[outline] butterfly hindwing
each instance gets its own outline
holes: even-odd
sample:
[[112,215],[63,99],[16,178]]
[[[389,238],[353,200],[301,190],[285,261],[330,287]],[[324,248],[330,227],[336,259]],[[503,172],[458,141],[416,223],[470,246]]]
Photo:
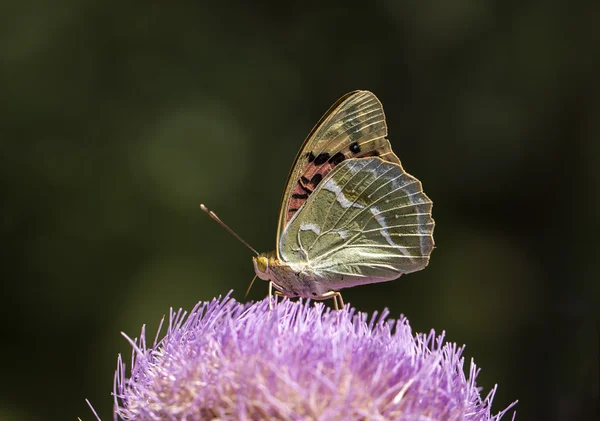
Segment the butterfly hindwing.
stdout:
[[298,155],[290,173],[283,198],[278,227],[278,239],[290,220],[319,186],[323,179],[338,165],[348,159],[377,156],[384,160],[400,165],[400,161],[392,151],[387,135],[387,127],[382,106],[375,95],[367,91],[354,91],[339,99],[321,119],[308,136]]
[[281,258],[290,263],[300,264],[304,262],[310,266],[320,278],[328,279],[328,286],[334,290],[355,285],[394,279],[402,274],[416,271],[426,267],[434,244],[432,235],[434,224],[431,214],[432,203],[422,190],[420,181],[404,171],[400,165],[377,158],[347,159],[326,176],[312,194],[302,209],[295,215],[282,233],[278,246]]

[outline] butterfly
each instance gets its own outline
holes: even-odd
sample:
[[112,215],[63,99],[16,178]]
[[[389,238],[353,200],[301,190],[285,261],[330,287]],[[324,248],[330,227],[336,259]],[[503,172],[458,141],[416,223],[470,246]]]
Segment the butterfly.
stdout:
[[[276,247],[274,251],[258,254],[252,259],[256,277],[269,282],[269,298],[274,294],[289,297],[304,297],[319,300],[333,298],[336,309],[344,306],[340,289],[366,284],[393,280],[404,274],[421,270],[427,266],[434,244],[433,236],[434,224],[431,214],[432,202],[424,192],[420,181],[405,171],[387,139],[387,127],[382,105],[376,96],[368,91],[354,91],[343,96],[330,108],[311,131],[301,148],[290,171],[284,192],[279,217]],[[220,222],[216,216],[202,205],[203,209]]]

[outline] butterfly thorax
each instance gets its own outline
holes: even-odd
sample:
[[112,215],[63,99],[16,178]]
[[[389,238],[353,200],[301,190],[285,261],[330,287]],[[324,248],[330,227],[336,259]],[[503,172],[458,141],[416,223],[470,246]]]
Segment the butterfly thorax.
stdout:
[[291,297],[297,296],[317,299],[326,293],[331,289],[324,286],[318,274],[313,271],[308,264],[292,264],[286,263],[278,259],[275,251],[265,253],[261,253],[257,257],[253,257],[253,263],[256,274],[260,279],[273,282],[273,286],[285,295]]

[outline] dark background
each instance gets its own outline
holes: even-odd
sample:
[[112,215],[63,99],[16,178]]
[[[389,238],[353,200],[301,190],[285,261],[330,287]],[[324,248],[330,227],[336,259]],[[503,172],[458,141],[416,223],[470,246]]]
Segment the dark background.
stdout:
[[[344,299],[364,312],[389,307],[394,318],[404,312],[416,331],[446,330],[448,340],[467,345],[465,355],[483,368],[478,382],[486,393],[498,382],[494,412],[519,399],[517,420],[590,420],[597,411],[599,290],[597,268],[600,117],[598,23],[600,3],[576,1],[348,1],[338,4],[305,1],[276,6],[267,2],[191,2],[50,1],[0,2],[0,166],[2,189],[2,247],[0,420],[93,419],[83,399],[89,398],[105,421],[111,418],[111,391],[117,352],[129,359],[130,349],[119,331],[135,336],[145,322],[152,338],[158,322],[171,306],[187,308],[232,289],[240,301],[253,274],[249,252],[197,208],[203,201],[259,251],[273,250],[279,204],[287,173],[305,136],[326,109],[342,94],[357,89],[373,90],[384,104],[393,148],[407,170],[418,177],[434,202],[436,250],[427,269],[392,282],[346,289]],[[257,280],[250,298],[264,298],[267,284]]]

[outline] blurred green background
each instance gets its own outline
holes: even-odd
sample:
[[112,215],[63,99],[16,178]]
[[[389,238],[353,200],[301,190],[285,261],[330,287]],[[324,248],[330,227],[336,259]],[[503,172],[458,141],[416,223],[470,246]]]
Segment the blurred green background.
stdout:
[[[204,202],[259,251],[273,250],[280,197],[293,159],[309,129],[339,96],[356,89],[371,89],[384,104],[393,148],[409,172],[418,177],[434,203],[436,249],[427,269],[392,282],[347,289],[343,298],[364,312],[388,307],[395,318],[404,312],[416,331],[446,330],[448,340],[467,345],[465,355],[483,368],[478,382],[486,393],[498,382],[494,412],[517,400],[518,420],[590,420],[597,409],[599,295],[597,268],[600,116],[598,1],[347,1],[339,4],[306,1],[280,5],[262,1],[202,2],[33,1],[0,3],[0,167],[2,187],[2,283],[0,420],[94,419],[83,399],[89,398],[104,420],[111,419],[113,373],[119,351],[129,360],[130,348],[119,331],[135,336],[146,323],[152,338],[159,320],[171,307],[190,309],[195,303],[233,290],[240,301],[253,274],[249,252],[197,208]],[[262,299],[268,289],[258,280],[250,299]]]

